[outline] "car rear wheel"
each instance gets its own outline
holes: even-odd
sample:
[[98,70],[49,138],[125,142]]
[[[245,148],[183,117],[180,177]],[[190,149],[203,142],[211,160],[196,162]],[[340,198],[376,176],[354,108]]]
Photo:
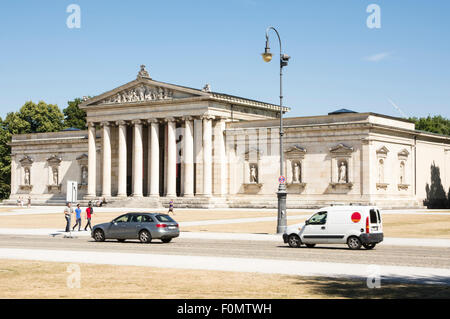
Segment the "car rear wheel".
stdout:
[[376,244],[374,243],[370,243],[372,244],[363,244],[364,248],[368,250],[370,250],[374,248],[375,248]]
[[94,240],[98,242],[102,242],[105,241],[105,235],[103,231],[104,230],[98,229],[96,229],[94,233]]
[[146,230],[144,230],[139,233],[139,240],[143,243],[150,243],[152,240],[151,234]]
[[313,248],[317,245],[315,244],[306,244],[306,247],[309,248]]
[[288,238],[288,243],[290,247],[295,248],[299,248],[301,246],[301,242],[299,236],[295,234],[291,234]]
[[355,236],[352,236],[348,238],[347,243],[348,247],[353,250],[357,250],[361,248],[362,244],[360,239],[359,238]]
[[173,238],[165,238],[160,240],[164,243],[169,243],[172,239]]

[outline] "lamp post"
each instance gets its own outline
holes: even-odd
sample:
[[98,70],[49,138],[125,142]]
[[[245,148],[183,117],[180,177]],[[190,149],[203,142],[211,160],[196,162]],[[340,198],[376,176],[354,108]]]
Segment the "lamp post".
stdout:
[[[268,63],[272,60],[272,53],[270,53],[269,40],[269,31],[272,30],[276,33],[279,41],[280,53],[280,177],[284,175],[284,156],[283,137],[284,133],[283,128],[283,96],[282,85],[283,67],[287,66],[290,58],[288,55],[282,53],[282,48],[281,39],[278,31],[272,26],[266,29],[266,44],[264,53],[262,55],[264,61]],[[284,233],[286,229],[287,225],[286,205],[286,201],[287,195],[286,186],[284,182],[280,182],[277,194],[278,202],[277,232],[278,233]]]

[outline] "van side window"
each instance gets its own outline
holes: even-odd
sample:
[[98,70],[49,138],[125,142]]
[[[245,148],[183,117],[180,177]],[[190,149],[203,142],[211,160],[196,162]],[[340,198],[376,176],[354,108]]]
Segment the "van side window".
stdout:
[[326,224],[327,214],[327,212],[325,211],[321,212],[319,212],[312,216],[309,220],[309,224],[314,225],[322,225]]
[[377,218],[377,214],[375,210],[373,209],[371,209],[370,212],[370,223],[377,224],[378,222]]

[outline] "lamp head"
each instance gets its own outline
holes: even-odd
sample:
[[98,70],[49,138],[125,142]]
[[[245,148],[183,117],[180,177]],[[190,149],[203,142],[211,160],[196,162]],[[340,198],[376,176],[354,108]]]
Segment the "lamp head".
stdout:
[[268,45],[268,41],[266,41],[266,44],[265,51],[266,52],[262,53],[263,60],[266,62],[270,62],[272,59],[272,53],[270,53],[270,49]]

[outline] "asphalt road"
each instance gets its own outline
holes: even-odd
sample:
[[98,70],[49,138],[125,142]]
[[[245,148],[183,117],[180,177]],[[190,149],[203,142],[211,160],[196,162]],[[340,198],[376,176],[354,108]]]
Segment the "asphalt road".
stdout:
[[87,237],[71,238],[36,236],[0,235],[0,247],[5,248],[40,249],[71,251],[96,251],[107,252],[168,254],[190,256],[201,256],[272,259],[286,260],[330,262],[388,265],[397,266],[409,266],[439,268],[450,268],[450,248],[389,246],[381,244],[373,250],[350,251],[345,245],[320,245],[315,248],[290,248],[280,240],[280,243],[264,241],[216,240],[206,240],[177,238],[168,244],[163,244],[158,239],[149,244],[142,244],[137,241],[129,241],[122,243],[115,241],[109,241],[98,243]]

